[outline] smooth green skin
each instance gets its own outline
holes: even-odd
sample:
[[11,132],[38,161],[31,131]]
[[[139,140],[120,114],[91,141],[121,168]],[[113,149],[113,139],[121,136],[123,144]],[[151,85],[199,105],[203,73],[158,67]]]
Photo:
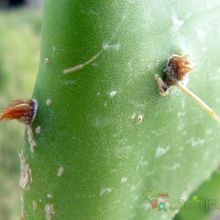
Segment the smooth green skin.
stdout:
[[[182,197],[186,198],[197,185],[207,178],[216,166],[220,158],[219,149],[219,124],[210,117],[188,97],[175,88],[167,98],[159,96],[154,78],[155,74],[163,75],[167,59],[174,53],[187,54],[194,64],[194,70],[190,75],[189,88],[202,98],[219,113],[220,111],[219,84],[220,80],[219,68],[220,64],[220,25],[218,21],[220,14],[220,1],[198,0],[185,0],[173,1],[169,0],[121,1],[62,0],[58,1],[46,0],[44,10],[41,63],[33,97],[39,101],[39,109],[33,128],[41,126],[41,135],[34,135],[38,146],[34,154],[29,151],[28,144],[25,145],[25,156],[32,170],[33,181],[29,190],[24,193],[26,219],[44,219],[44,204],[54,204],[55,213],[52,219],[70,220],[75,219],[98,219],[102,220],[147,219],[171,219],[178,210],[160,211],[148,208],[146,193],[153,189],[163,192],[168,192],[171,199],[178,200]],[[103,43],[114,45],[121,45],[119,49],[113,48],[106,50],[94,63],[73,74],[67,75],[62,74],[64,69],[87,61],[102,48]],[[63,166],[65,170],[62,177],[56,177],[58,166]],[[179,29],[175,24],[175,15],[185,23]],[[143,114],[143,123],[137,123],[137,118],[131,118],[135,114]],[[156,154],[162,148],[168,151],[156,158]],[[33,212],[32,205],[34,199],[38,204],[37,210]],[[51,107],[46,106],[46,99],[52,99]],[[109,93],[115,90],[117,93],[112,99]],[[43,60],[48,57],[50,61],[46,66]],[[49,193],[53,195],[52,200],[45,197]]]

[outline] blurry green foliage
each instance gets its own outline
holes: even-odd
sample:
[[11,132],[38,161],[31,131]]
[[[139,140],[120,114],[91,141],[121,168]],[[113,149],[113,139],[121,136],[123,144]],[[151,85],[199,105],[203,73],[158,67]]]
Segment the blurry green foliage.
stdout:
[[[0,107],[1,109],[8,104],[11,100],[19,98],[25,99],[31,97],[39,60],[41,12],[39,10],[21,9],[23,10],[9,11],[0,11]],[[5,220],[18,219],[20,202],[19,202],[21,191],[18,185],[20,169],[18,154],[21,150],[23,140],[24,126],[14,122],[9,123],[1,123],[0,126],[0,219]]]
[[219,220],[220,218],[220,172],[216,171],[211,177],[211,178],[200,185],[196,191],[194,191],[188,200],[181,209],[177,216],[176,215],[175,220]]

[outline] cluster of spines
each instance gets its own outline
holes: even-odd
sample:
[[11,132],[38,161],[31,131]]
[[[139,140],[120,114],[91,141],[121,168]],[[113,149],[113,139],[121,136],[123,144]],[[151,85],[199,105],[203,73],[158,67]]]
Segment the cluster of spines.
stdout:
[[15,100],[7,107],[3,110],[1,115],[0,116],[0,121],[9,120],[14,120],[14,119],[26,125],[31,125],[33,122],[36,116],[37,108],[37,101],[33,99],[28,99],[30,100]]

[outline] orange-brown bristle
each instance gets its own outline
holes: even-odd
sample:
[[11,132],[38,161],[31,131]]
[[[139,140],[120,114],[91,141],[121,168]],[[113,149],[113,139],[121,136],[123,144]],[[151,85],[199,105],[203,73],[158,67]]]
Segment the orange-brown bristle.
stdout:
[[165,81],[168,86],[174,85],[179,81],[183,81],[185,76],[191,71],[192,71],[191,63],[187,58],[187,56],[183,55],[184,56],[174,55],[169,59],[169,60],[166,67],[166,77],[164,81]]
[[7,120],[11,120],[15,119],[27,125],[31,125],[35,116],[36,112],[36,109],[37,105],[35,100],[24,100],[26,101],[20,100],[16,100],[12,102],[12,104],[5,108],[2,113],[0,117],[0,121]]

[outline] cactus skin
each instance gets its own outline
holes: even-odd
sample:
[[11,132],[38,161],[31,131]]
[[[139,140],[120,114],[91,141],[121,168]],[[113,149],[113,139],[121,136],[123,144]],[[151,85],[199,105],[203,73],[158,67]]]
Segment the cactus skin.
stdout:
[[[162,75],[167,59],[174,53],[188,54],[195,66],[190,76],[189,87],[219,112],[219,86],[220,48],[219,1],[197,0],[164,1],[160,0],[131,1],[114,1],[64,0],[57,1],[45,0],[44,10],[41,61],[33,98],[38,100],[39,110],[32,129],[41,126],[41,133],[35,136],[37,147],[34,154],[30,152],[27,141],[24,148],[25,157],[32,171],[32,182],[28,190],[24,191],[24,214],[26,219],[45,219],[45,207],[50,208],[53,204],[54,212],[51,218],[64,220],[79,219],[139,219],[171,219],[178,210],[169,210],[165,212],[149,209],[145,194],[152,189],[169,193],[170,198],[175,199],[189,196],[192,191],[211,174],[220,158],[219,149],[219,125],[209,117],[187,97],[174,89],[168,97],[160,97],[154,78],[155,74]],[[67,75],[62,74],[64,69],[85,62],[100,51],[103,45],[105,50],[92,64],[75,73]],[[60,166],[64,168],[62,175],[58,177],[56,172]],[[45,105],[49,98],[52,102],[50,106]],[[48,192],[53,198],[47,198]],[[37,206],[32,207],[33,200]]]

